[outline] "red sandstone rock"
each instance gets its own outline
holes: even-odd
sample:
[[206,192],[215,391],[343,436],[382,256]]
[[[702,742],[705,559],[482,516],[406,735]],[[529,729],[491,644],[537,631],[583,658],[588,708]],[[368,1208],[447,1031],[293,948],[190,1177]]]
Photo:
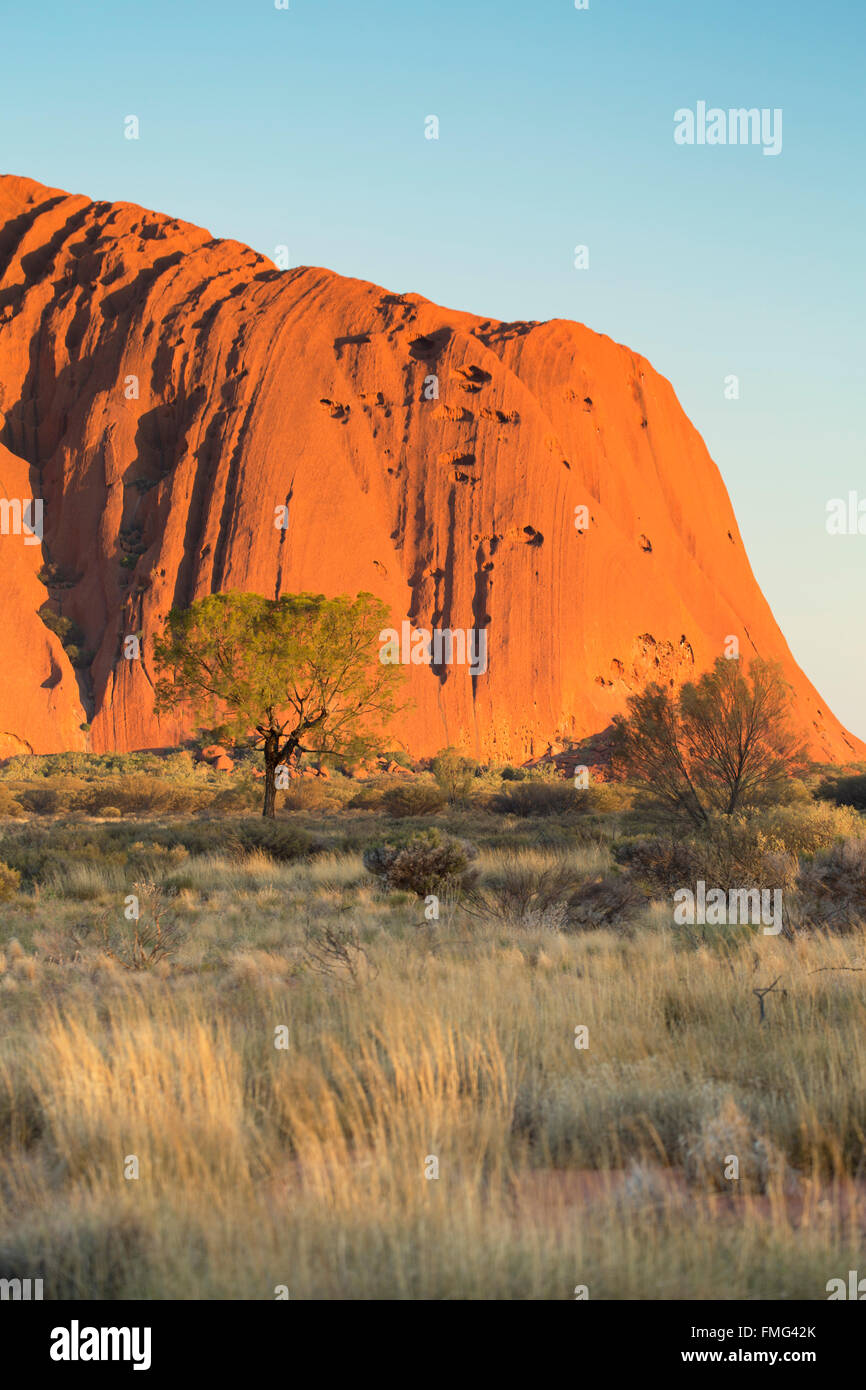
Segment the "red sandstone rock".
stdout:
[[[0,534],[0,717],[0,759],[20,753],[86,749],[86,738],[80,726],[87,718],[80,696],[75,672],[58,637],[45,626],[38,612],[49,601],[49,593],[38,577],[45,560],[37,537],[15,529],[16,512],[6,507],[6,534]],[[12,505],[38,496],[38,484],[27,464],[0,444],[0,499]]]
[[[394,626],[486,630],[489,669],[474,679],[467,666],[409,667],[412,708],[400,721],[399,737],[417,757],[454,744],[482,758],[517,761],[606,728],[630,692],[650,676],[675,682],[709,666],[735,634],[744,656],[778,657],[796,691],[799,723],[816,757],[845,760],[866,755],[866,746],[843,729],[796,665],[753,578],[722,479],[668,383],[638,354],[574,322],[498,323],[316,268],[278,269],[248,248],[144,208],[67,195],[24,178],[0,177],[0,428],[4,487],[37,489],[45,503],[45,556],[0,537],[7,563],[0,607],[0,751],[83,747],[80,724],[91,712],[94,751],[164,746],[192,731],[153,714],[152,638],[169,608],[216,590],[374,592],[390,604]],[[36,615],[45,597],[35,574],[44,561],[52,570],[50,592],[84,631],[93,658],[83,699],[67,657]],[[143,633],[141,660],[124,659],[123,637]]]
[[216,758],[212,764],[215,770],[226,772],[233,772],[235,764],[233,760],[227,754],[223,753]]

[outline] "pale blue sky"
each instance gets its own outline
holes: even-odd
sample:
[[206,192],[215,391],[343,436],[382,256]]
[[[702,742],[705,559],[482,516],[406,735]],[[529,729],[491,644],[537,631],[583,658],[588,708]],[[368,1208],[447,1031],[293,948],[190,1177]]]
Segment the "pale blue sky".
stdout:
[[[282,12],[269,0],[40,0],[5,0],[2,17],[3,82],[0,91],[0,168],[101,199],[126,199],[194,222],[271,255],[285,242],[293,263],[317,264],[487,316],[507,319],[573,317],[645,354],[671,381],[722,470],[759,581],[798,660],[841,718],[866,738],[866,651],[863,610],[866,536],[829,537],[824,527],[827,499],[866,489],[863,411],[866,309],[864,157],[866,6],[862,0],[727,0],[590,0],[589,11],[576,11],[572,0],[295,0]],[[674,111],[703,99],[711,106],[783,109],[783,149],[774,159],[754,147],[678,147],[673,142]],[[132,113],[142,122],[139,142],[123,139],[123,118]],[[576,243],[590,246],[590,270],[572,268]],[[741,400],[724,400],[724,377],[740,376]],[[424,118],[440,119],[440,140],[424,140]]]

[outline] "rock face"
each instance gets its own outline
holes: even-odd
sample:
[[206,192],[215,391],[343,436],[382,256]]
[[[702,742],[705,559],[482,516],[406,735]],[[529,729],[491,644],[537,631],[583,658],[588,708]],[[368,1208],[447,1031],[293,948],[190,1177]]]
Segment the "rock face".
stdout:
[[[28,513],[22,504],[39,496],[38,483],[27,464],[0,444],[0,557],[3,566],[0,581],[0,657],[3,675],[0,684],[0,757],[59,748],[83,748],[85,738],[80,726],[86,717],[80,701],[75,674],[59,639],[43,622],[38,611],[49,603],[49,593],[39,577],[44,561],[38,535],[38,519],[32,506]],[[30,531],[24,529],[29,515]]]
[[[650,676],[677,681],[709,666],[735,636],[743,654],[780,659],[796,692],[798,720],[817,758],[863,757],[866,747],[844,730],[797,667],[752,574],[721,477],[667,382],[640,356],[574,322],[496,323],[312,267],[280,271],[249,248],[133,205],[94,202],[12,176],[0,178],[0,476],[8,497],[40,497],[44,503],[44,547],[2,534],[0,751],[91,747],[94,751],[166,746],[186,731],[153,716],[152,638],[167,611],[214,590],[373,592],[390,604],[394,627],[485,631],[488,668],[481,675],[458,663],[409,667],[413,708],[394,733],[418,756],[453,742],[483,757],[522,758],[607,727],[629,692]],[[90,661],[77,670],[37,613],[50,596],[54,610],[80,627]],[[141,659],[125,659],[124,638],[140,635]]]

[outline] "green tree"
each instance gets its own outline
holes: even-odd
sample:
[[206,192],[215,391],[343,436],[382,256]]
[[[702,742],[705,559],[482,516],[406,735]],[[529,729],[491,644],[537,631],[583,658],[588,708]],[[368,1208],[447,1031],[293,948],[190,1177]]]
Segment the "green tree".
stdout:
[[628,699],[628,714],[615,717],[614,751],[629,775],[647,795],[649,807],[666,818],[704,827],[715,812],[727,815],[772,801],[791,777],[805,766],[804,748],[790,727],[792,693],[778,665],[755,659],[746,674],[739,659],[720,658],[696,682],[685,683],[677,693],[654,682]]
[[263,750],[265,767],[263,816],[274,816],[277,768],[306,753],[357,757],[375,748],[389,719],[398,711],[397,694],[403,674],[399,667],[378,661],[379,633],[389,618],[387,606],[369,594],[331,598],[307,593],[287,594],[274,601],[254,594],[234,592],[210,595],[168,615],[163,633],[155,641],[157,713],[188,710],[199,725],[219,726],[226,735]]
[[453,747],[448,747],[439,751],[432,760],[431,769],[434,779],[451,804],[461,801],[467,797],[472,789],[478,764],[475,760],[461,754],[459,750]]

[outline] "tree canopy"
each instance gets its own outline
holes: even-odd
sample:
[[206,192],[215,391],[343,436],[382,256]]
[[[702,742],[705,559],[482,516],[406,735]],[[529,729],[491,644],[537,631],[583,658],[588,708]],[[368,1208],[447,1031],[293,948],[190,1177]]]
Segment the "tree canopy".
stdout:
[[390,616],[385,604],[368,593],[330,598],[309,593],[287,594],[273,600],[245,592],[212,594],[168,615],[163,633],[155,641],[157,712],[188,710],[199,726],[219,727],[223,735],[262,748],[265,761],[264,815],[274,815],[277,768],[303,753],[357,757],[374,747],[398,708],[397,700],[403,673],[399,667],[378,662],[378,635]]
[[627,771],[648,796],[650,806],[666,817],[699,826],[705,825],[713,813],[727,814],[765,803],[777,795],[785,782],[805,764],[804,749],[790,727],[791,692],[778,665],[755,659],[746,673],[739,659],[720,658],[697,681],[684,684],[677,693],[654,682],[629,698],[627,714],[615,718],[614,752]]

